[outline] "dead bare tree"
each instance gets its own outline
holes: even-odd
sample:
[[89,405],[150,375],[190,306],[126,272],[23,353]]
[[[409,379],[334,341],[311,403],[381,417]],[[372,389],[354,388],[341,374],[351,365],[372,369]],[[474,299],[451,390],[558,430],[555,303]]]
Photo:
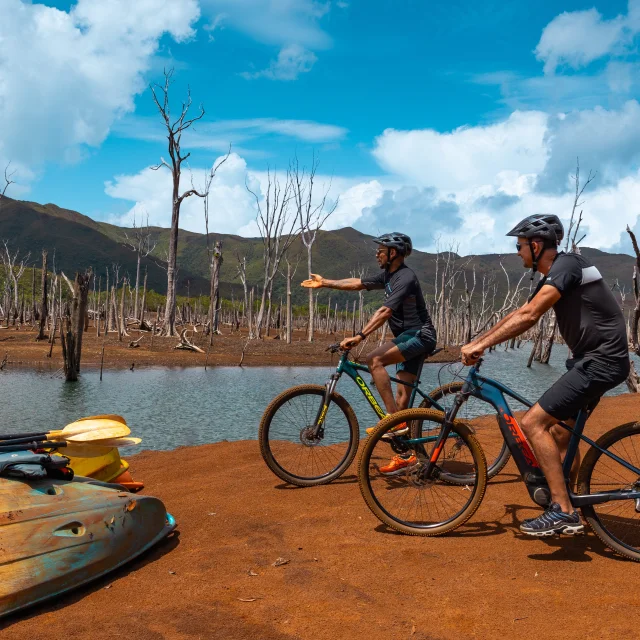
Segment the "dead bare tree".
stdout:
[[0,200],[5,196],[8,189],[10,185],[16,183],[12,178],[16,172],[15,170],[10,172],[9,171],[11,163],[10,161],[4,169],[4,184],[1,192],[0,190]]
[[16,312],[19,307],[19,281],[24,273],[30,253],[20,258],[20,252],[17,248],[14,253],[10,250],[8,241],[4,240],[3,243],[4,250],[1,255],[1,259],[5,267],[5,271],[9,282],[10,290],[13,296],[13,308]]
[[70,317],[61,318],[60,335],[63,354],[65,377],[66,381],[76,381],[80,370],[82,343],[85,321],[85,315],[87,311],[87,302],[91,273],[90,269],[84,274],[77,274],[72,288],[73,296]]
[[[635,303],[633,316],[629,330],[631,345],[633,350],[636,355],[640,355],[640,343],[638,335],[638,327],[640,320],[640,287],[638,281],[640,270],[640,250],[634,232],[627,225],[626,230],[630,237],[636,258],[636,262],[633,273],[633,288]],[[626,384],[631,392],[640,392],[640,378],[635,369],[633,361],[631,361],[631,370]]]
[[46,337],[44,332],[48,313],[47,302],[47,251],[43,248],[42,255],[41,291],[41,302],[40,317],[39,332],[36,341],[44,340]]
[[[564,250],[573,253],[580,253],[579,245],[586,236],[586,233],[579,237],[578,236],[583,217],[583,211],[581,208],[576,219],[576,212],[585,202],[581,198],[585,190],[595,178],[597,173],[590,170],[585,183],[580,187],[580,171],[579,158],[577,158],[575,175],[573,176],[575,185],[575,193],[569,226],[566,236],[565,246]],[[555,313],[547,312],[546,317],[540,320],[539,337],[540,342],[544,339],[545,327],[549,327],[544,347],[540,344],[537,351],[540,353],[539,361],[543,364],[548,364],[550,360],[552,350],[557,334],[557,320]],[[533,357],[535,357],[535,344],[534,351]]]
[[187,335],[188,331],[187,329],[183,329],[180,335],[180,343],[174,347],[174,349],[187,350],[196,352],[201,353],[205,353],[203,349],[192,343]]
[[[290,168],[292,179],[293,194],[296,207],[301,239],[307,251],[307,265],[310,278],[312,271],[312,249],[317,237],[318,232],[335,210],[338,204],[337,199],[326,209],[327,198],[330,185],[319,198],[314,198],[314,188],[317,169],[319,165],[319,160],[314,153],[310,169],[307,171],[305,167],[300,168],[297,156],[292,162]],[[313,341],[314,331],[314,316],[313,289],[308,289],[309,304],[308,341]]]
[[129,234],[125,229],[124,233],[126,240],[123,244],[136,253],[137,262],[134,297],[134,310],[133,314],[135,319],[139,324],[142,320],[139,313],[139,287],[141,260],[153,252],[158,242],[153,240],[151,230],[149,226],[149,217],[147,213],[146,222],[143,226],[137,226],[136,216],[134,211],[133,225]]
[[214,333],[218,333],[218,316],[220,300],[219,285],[220,270],[223,262],[222,251],[222,243],[219,239],[212,248],[209,241],[209,196],[212,183],[218,168],[228,159],[231,149],[229,148],[227,155],[215,166],[209,174],[205,176],[205,196],[203,199],[206,234],[206,242],[209,261],[210,273],[210,297],[209,320],[209,345],[213,345],[213,337]]
[[577,221],[575,218],[576,210],[585,202],[580,200],[584,191],[595,178],[597,173],[590,170],[587,179],[581,189],[580,186],[580,171],[579,158],[577,158],[576,172],[574,177],[575,187],[575,194],[569,226],[566,236],[565,251],[568,251],[571,244],[571,253],[580,253],[578,245],[586,236],[586,233],[578,240],[577,237],[582,219],[583,210],[580,210]]
[[257,210],[256,220],[259,228],[263,244],[263,278],[261,302],[255,322],[256,333],[255,337],[260,338],[267,305],[267,298],[271,290],[273,281],[278,272],[280,262],[295,239],[296,233],[297,215],[291,215],[290,208],[290,203],[293,197],[292,190],[292,177],[290,171],[287,172],[284,187],[282,187],[276,173],[268,169],[267,174],[267,189],[263,203],[259,197],[247,184],[246,188],[255,198]]
[[[181,146],[183,133],[205,115],[204,107],[200,106],[198,114],[194,117],[187,117],[193,100],[189,89],[187,93],[187,99],[183,101],[180,115],[172,122],[169,93],[174,70],[164,70],[164,85],[151,85],[152,95],[163,121],[167,133],[170,164],[162,158],[159,164],[150,168],[158,171],[162,166],[170,170],[172,177],[172,212],[167,265],[167,292],[164,319],[164,334],[168,336],[175,336],[177,268],[177,254],[179,227],[179,220],[181,204],[185,199],[194,195],[201,198],[207,198],[207,192],[198,191],[194,186],[180,194],[180,185],[182,169],[182,164],[189,158],[190,153],[183,154]],[[210,172],[211,179],[216,171],[222,162],[213,165]]]

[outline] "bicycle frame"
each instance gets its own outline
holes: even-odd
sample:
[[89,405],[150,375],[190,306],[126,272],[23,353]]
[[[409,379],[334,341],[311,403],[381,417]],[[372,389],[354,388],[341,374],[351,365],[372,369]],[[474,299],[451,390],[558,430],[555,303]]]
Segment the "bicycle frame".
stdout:
[[[324,419],[328,410],[331,395],[334,393],[337,384],[343,374],[348,375],[356,384],[379,419],[385,418],[386,413],[380,405],[359,372],[369,372],[368,366],[349,360],[348,352],[344,352],[340,359],[335,372],[330,377],[325,386],[326,387],[324,401],[317,414],[315,424],[316,435],[322,438]],[[416,395],[420,395],[424,400],[428,398],[431,404],[436,410],[444,412],[444,408],[431,398],[419,388],[422,369],[421,367],[414,383],[410,383],[390,375],[390,381],[412,388],[409,404],[409,408],[413,406]]]
[[[445,439],[453,428],[455,418],[466,397],[474,396],[492,405],[497,411],[500,430],[523,478],[532,499],[539,504],[546,504],[541,501],[547,485],[536,458],[505,397],[509,396],[530,408],[533,404],[501,383],[478,374],[482,359],[477,364],[470,368],[464,386],[450,409],[446,412],[444,427],[441,431],[425,470],[427,477],[437,459]],[[581,410],[578,414],[573,428],[562,422],[557,423],[570,432],[571,436],[563,464],[563,474],[568,478],[580,441],[584,441],[627,469],[640,477],[640,470],[614,454],[602,448],[595,442],[582,433],[589,414]],[[613,500],[640,499],[640,490],[627,490],[603,492],[585,495],[574,494],[568,482],[569,495],[573,506],[580,507],[607,502]],[[424,438],[407,440],[407,444],[417,444],[428,441]]]

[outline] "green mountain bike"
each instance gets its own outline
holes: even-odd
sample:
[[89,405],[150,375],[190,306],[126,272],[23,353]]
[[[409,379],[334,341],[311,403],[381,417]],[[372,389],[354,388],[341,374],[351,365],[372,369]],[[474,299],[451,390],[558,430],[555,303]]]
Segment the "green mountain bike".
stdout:
[[[315,486],[329,483],[341,476],[351,464],[357,452],[360,438],[360,427],[353,408],[343,396],[337,393],[336,388],[343,374],[352,379],[367,400],[375,415],[376,422],[386,417],[386,413],[360,374],[369,371],[367,366],[353,361],[348,351],[342,351],[339,344],[333,344],[326,350],[335,353],[342,352],[336,370],[323,385],[299,385],[286,390],[273,399],[264,412],[260,425],[258,437],[262,456],[270,470],[283,481],[299,486]],[[470,415],[459,415],[458,421],[484,414],[471,428],[484,450],[487,461],[487,475],[490,479],[502,470],[510,458],[510,452],[496,427],[496,415],[491,406],[488,415],[486,402],[480,412],[476,407]],[[420,389],[421,365],[414,383],[407,383],[392,376],[391,381],[411,387],[410,407],[414,406],[417,396],[421,397],[420,408],[443,412],[461,390],[463,382],[457,381],[439,387],[427,394]],[[390,453],[402,453],[406,450],[401,439],[391,437],[386,440]],[[422,436],[422,424],[418,419],[408,422],[409,430],[416,437]],[[461,448],[464,444],[460,436],[452,432],[450,446]],[[451,474],[451,483],[466,483],[468,478]]]

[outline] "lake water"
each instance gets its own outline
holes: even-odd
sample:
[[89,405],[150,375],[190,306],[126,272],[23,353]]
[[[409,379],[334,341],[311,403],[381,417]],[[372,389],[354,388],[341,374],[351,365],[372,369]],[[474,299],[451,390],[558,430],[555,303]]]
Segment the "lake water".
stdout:
[[[83,416],[110,413],[123,414],[132,430],[132,434],[143,438],[143,446],[127,449],[129,455],[140,449],[170,449],[184,445],[196,445],[224,440],[256,439],[262,412],[273,397],[290,386],[308,383],[324,383],[332,369],[328,367],[213,367],[206,371],[202,368],[154,368],[131,371],[105,371],[101,383],[98,370],[86,370],[78,383],[65,383],[50,372],[15,369],[0,372],[0,420],[2,433],[39,431],[42,425],[55,430]],[[504,382],[527,398],[536,399],[565,371],[566,346],[555,346],[550,366],[535,363],[530,370],[525,366],[530,350],[530,344],[519,350],[494,352],[485,358],[481,373]],[[362,429],[376,422],[373,412],[351,380],[344,375],[337,388],[354,407]],[[422,374],[423,387],[428,390],[454,379],[450,365],[426,363]],[[626,386],[622,385],[609,394],[625,393]]]

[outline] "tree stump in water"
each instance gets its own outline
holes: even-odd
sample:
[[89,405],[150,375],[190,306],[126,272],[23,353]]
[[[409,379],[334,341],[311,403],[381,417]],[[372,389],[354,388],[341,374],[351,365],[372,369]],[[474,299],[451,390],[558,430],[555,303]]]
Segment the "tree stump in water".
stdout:
[[87,310],[87,302],[91,270],[89,270],[84,274],[76,274],[73,290],[73,299],[69,315],[65,318],[61,318],[60,332],[64,363],[65,381],[77,381],[80,368],[83,335]]

